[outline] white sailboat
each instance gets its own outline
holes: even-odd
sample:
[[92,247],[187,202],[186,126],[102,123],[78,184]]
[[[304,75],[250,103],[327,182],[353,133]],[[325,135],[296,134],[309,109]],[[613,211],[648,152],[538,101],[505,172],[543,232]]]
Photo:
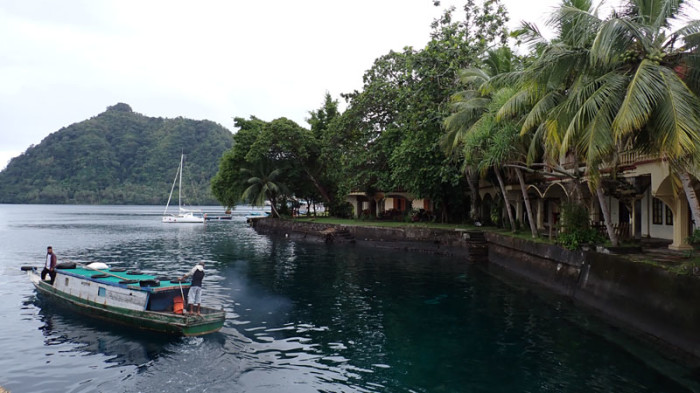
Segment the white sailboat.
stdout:
[[[205,223],[205,217],[201,211],[182,208],[182,178],[184,158],[184,154],[182,153],[179,167],[175,177],[165,209],[162,219],[162,223]],[[173,193],[175,185],[179,181],[178,190],[178,205],[179,209],[177,214],[168,214],[168,209]]]

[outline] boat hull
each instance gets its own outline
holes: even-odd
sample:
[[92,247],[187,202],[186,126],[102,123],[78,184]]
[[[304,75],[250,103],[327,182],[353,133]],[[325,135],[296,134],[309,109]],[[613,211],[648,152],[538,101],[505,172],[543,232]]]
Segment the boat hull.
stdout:
[[204,223],[205,221],[204,216],[201,217],[189,214],[182,215],[175,215],[163,216],[162,221],[164,223]]
[[162,333],[187,336],[197,336],[215,332],[222,328],[225,318],[225,311],[201,306],[201,316],[177,314],[170,311],[160,311],[138,310],[110,305],[98,302],[62,291],[44,281],[34,271],[28,272],[34,286],[42,297],[58,305],[84,315],[118,323],[125,326]]

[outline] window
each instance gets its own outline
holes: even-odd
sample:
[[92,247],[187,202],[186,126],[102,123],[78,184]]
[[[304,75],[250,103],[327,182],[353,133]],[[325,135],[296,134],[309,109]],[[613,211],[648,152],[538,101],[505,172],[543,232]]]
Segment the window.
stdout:
[[104,287],[99,287],[98,290],[98,296],[103,297],[107,296],[106,295],[106,288]]
[[663,213],[662,209],[664,205],[662,201],[656,198],[653,198],[652,203],[652,223],[656,225],[660,225],[663,224],[662,217]]
[[673,214],[671,210],[667,205],[665,209],[666,217],[666,225],[673,225]]

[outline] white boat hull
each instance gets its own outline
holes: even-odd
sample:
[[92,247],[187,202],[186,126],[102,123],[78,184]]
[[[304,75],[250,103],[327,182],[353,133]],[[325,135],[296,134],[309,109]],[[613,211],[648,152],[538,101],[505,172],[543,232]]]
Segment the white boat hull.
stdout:
[[204,217],[196,216],[192,214],[183,214],[179,215],[170,215],[162,217],[162,222],[165,223],[204,223],[205,221]]
[[[58,291],[85,301],[108,307],[115,307],[123,309],[142,311],[146,309],[148,298],[148,293],[115,286],[109,286],[93,281],[73,276],[63,274],[61,270],[57,270],[56,278],[53,287]],[[38,286],[41,279],[39,275],[33,272],[28,272],[30,279],[35,286]]]
[[[182,206],[182,181],[183,169],[184,155],[182,153],[179,166],[174,180],[162,219],[162,223],[205,223],[205,216],[199,210],[196,215],[193,210],[185,209]],[[179,214],[167,214],[168,210],[175,186],[179,179],[178,195]]]

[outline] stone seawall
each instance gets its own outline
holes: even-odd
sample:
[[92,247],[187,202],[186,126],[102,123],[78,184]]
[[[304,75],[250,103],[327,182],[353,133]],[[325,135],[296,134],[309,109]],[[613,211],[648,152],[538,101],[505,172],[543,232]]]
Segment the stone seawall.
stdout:
[[694,365],[700,364],[700,278],[695,276],[679,276],[647,264],[636,263],[619,256],[590,252],[572,252],[557,246],[486,232],[484,241],[479,240],[480,232],[421,228],[391,228],[335,225],[266,219],[254,222],[255,229],[262,233],[272,233],[330,243],[353,243],[380,247],[464,257],[466,262],[487,262],[513,275],[525,277],[543,287],[570,298],[576,303],[595,311],[613,323],[659,344],[666,349],[671,349]]
[[700,278],[695,276],[677,275],[648,264],[633,262],[621,256],[582,251],[572,252],[557,246],[542,244],[492,233],[486,233],[489,250],[489,263],[500,266],[507,271],[526,277],[551,290],[571,298],[576,303],[597,312],[613,323],[675,351],[679,355],[691,355],[693,364],[700,364]]
[[478,231],[457,231],[453,229],[417,228],[391,228],[371,226],[348,226],[284,220],[264,219],[256,219],[250,222],[259,233],[275,234],[310,241],[330,243],[352,243],[376,247],[452,256],[459,256],[473,259],[485,257],[487,248],[482,233]]

